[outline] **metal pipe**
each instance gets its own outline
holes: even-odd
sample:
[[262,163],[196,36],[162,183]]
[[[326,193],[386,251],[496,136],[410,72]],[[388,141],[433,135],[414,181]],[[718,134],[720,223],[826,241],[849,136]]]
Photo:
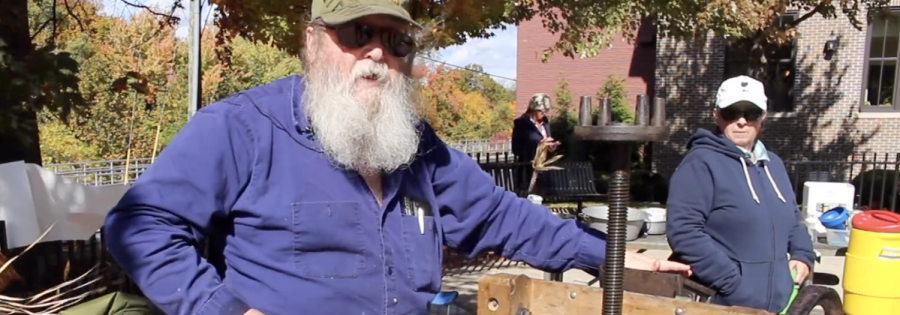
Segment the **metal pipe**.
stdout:
[[579,126],[591,126],[593,118],[592,111],[591,96],[581,96],[580,108],[579,109],[578,118]]
[[600,98],[600,109],[598,115],[598,121],[597,126],[608,126],[612,119],[611,102],[610,98]]
[[202,8],[200,0],[191,0],[190,17],[190,29],[189,74],[189,96],[188,121],[193,116],[200,107],[201,101],[201,42],[202,37],[201,16]]
[[640,94],[642,95],[638,95],[635,113],[635,124],[639,126],[647,126],[650,121],[650,111],[649,107],[648,96],[644,94]]
[[666,102],[664,98],[660,97],[656,97],[653,102],[651,124],[653,126],[664,126],[666,122],[666,109],[665,111]]

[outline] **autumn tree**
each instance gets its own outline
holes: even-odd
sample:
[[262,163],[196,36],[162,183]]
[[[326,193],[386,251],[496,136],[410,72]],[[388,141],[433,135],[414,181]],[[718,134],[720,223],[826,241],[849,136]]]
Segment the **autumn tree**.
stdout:
[[[167,26],[160,27],[163,18],[148,12],[141,12],[127,19],[98,15],[92,21],[95,33],[70,32],[60,36],[60,46],[68,50],[80,65],[80,93],[87,96],[88,105],[66,124],[46,111],[40,112],[42,145],[44,161],[50,163],[134,157],[151,157],[163,147],[187,121],[188,42],[176,37],[174,28]],[[284,76],[301,72],[300,60],[266,44],[257,44],[238,38],[228,44],[235,55],[231,64],[226,65],[215,58],[215,27],[208,27],[202,37],[203,101],[209,103],[253,86],[265,83]]]
[[4,0],[0,10],[0,149],[0,163],[21,160],[33,163],[41,163],[40,155],[37,116],[37,110],[48,110],[62,119],[67,118],[68,114],[84,105],[84,99],[78,91],[78,64],[67,53],[57,50],[55,39],[60,32],[77,27],[84,32],[84,26],[80,20],[66,19],[70,12],[78,9],[68,4],[39,6],[37,3],[25,0]]
[[431,68],[422,79],[421,94],[424,103],[425,117],[435,129],[438,134],[447,139],[474,139],[491,138],[499,134],[511,132],[514,106],[514,95],[507,89],[479,70],[482,68],[476,64],[462,69],[455,69],[444,66],[438,66]]
[[[422,47],[433,49],[464,43],[467,39],[491,37],[495,30],[533,18],[541,18],[546,29],[558,35],[558,42],[545,50],[544,59],[557,52],[567,57],[586,57],[595,55],[610,44],[611,36],[621,33],[633,39],[640,24],[648,17],[653,18],[661,36],[687,40],[702,38],[705,34],[738,38],[754,38],[755,56],[762,56],[762,43],[783,41],[794,35],[797,25],[814,16],[845,19],[860,30],[865,23],[866,13],[886,7],[888,0],[831,1],[827,0],[696,1],[692,0],[604,1],[558,0],[395,0],[402,2],[416,19],[427,27],[419,36]],[[41,9],[49,8],[51,12],[38,19],[28,19],[29,4],[39,2],[24,0],[4,0],[0,14],[0,137],[0,162],[24,159],[30,162],[41,162],[35,112],[46,108],[57,113],[61,118],[85,104],[78,94],[77,63],[55,47],[52,41],[45,45],[34,41],[35,32],[53,32],[67,23],[60,22],[61,17],[74,21],[69,25],[79,25],[93,14],[79,9],[87,0],[43,0],[40,5]],[[227,61],[234,53],[226,43],[240,36],[252,42],[271,43],[295,56],[301,51],[311,0],[210,0],[216,6],[215,23],[221,31],[216,33],[218,56]],[[790,24],[772,23],[789,9],[800,9],[804,13]],[[154,15],[161,16],[177,7],[184,7],[185,0],[176,0],[170,9],[154,11]],[[171,25],[174,21],[169,16],[164,22]],[[154,10],[129,1],[128,4]]]

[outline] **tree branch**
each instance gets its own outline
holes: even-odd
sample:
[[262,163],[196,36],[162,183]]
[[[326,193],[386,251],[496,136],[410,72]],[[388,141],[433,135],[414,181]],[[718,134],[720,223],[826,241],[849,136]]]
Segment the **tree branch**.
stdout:
[[69,5],[68,0],[63,0],[64,4],[67,14],[73,18],[77,23],[79,27],[80,31],[85,32],[85,28],[81,20],[77,15],[73,13],[71,6]]
[[793,21],[790,26],[795,27],[804,21],[812,17],[817,13],[823,9],[828,1],[827,0],[819,3],[811,10]]
[[53,0],[52,3],[51,15],[53,18],[53,25],[51,33],[50,41],[51,45],[55,46],[56,42],[56,38],[58,34],[57,11],[57,0]]
[[[178,20],[178,17],[174,16],[174,12],[176,8],[180,6],[179,2],[176,1],[170,13],[168,14],[155,11],[154,9],[142,4],[134,3],[130,2],[127,0],[120,0],[125,4],[133,7],[143,9],[151,13],[151,14],[165,18],[166,20],[170,22]],[[195,0],[193,1],[199,1]]]
[[43,22],[34,33],[29,36],[29,41],[33,42],[36,37],[52,22],[55,21],[55,17],[51,17],[51,18]]

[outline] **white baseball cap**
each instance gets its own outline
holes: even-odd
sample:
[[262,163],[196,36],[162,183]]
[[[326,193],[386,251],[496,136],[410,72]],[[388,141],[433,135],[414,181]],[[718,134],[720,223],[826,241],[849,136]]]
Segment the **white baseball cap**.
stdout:
[[717,92],[715,101],[717,108],[725,108],[737,103],[744,102],[752,103],[764,111],[767,111],[767,98],[763,84],[757,80],[747,76],[742,75],[725,80],[720,86]]

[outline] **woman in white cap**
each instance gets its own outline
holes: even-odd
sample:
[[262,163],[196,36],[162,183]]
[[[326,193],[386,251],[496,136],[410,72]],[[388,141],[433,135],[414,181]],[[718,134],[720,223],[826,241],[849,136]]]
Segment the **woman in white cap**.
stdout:
[[691,265],[697,280],[717,291],[713,303],[750,307],[778,313],[788,305],[794,284],[800,284],[809,274],[815,260],[812,241],[807,229],[802,225],[800,213],[788,174],[782,160],[763,145],[758,139],[767,108],[767,99],[762,83],[747,76],[739,76],[723,81],[716,95],[714,114],[716,126],[713,130],[699,129],[686,145],[689,151],[672,176],[667,205],[667,237],[673,252],[672,259]]

